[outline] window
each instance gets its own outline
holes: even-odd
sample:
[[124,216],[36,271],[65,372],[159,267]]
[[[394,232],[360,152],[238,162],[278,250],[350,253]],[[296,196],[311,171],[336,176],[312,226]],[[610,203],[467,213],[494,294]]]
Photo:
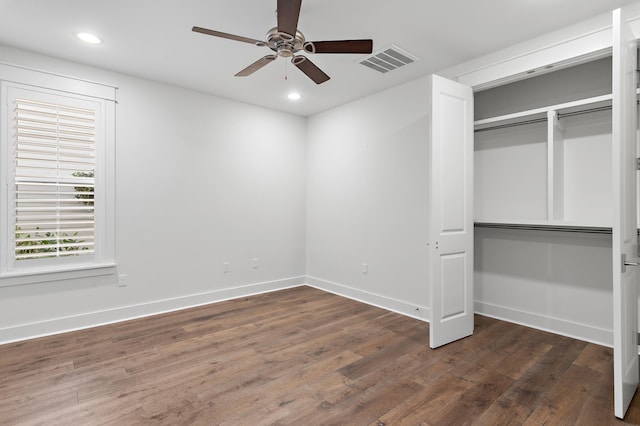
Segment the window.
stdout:
[[114,272],[114,239],[113,212],[114,198],[113,131],[107,131],[113,124],[114,102],[91,96],[7,82],[2,82],[2,125],[0,167],[2,171],[2,198],[0,213],[0,252],[2,264],[0,271],[0,286],[103,274]]
[[94,255],[95,251],[95,223],[94,206],[95,184],[94,173],[95,169],[96,111],[92,108],[72,106],[72,102],[60,103],[51,103],[24,98],[13,98],[9,106],[13,122],[13,174],[14,241],[13,261],[35,260],[54,257]]

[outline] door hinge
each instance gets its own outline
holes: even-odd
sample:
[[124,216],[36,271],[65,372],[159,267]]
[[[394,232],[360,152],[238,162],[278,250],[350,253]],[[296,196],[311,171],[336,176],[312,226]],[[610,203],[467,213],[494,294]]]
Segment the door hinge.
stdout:
[[640,157],[637,158],[636,166],[636,170],[640,170]]

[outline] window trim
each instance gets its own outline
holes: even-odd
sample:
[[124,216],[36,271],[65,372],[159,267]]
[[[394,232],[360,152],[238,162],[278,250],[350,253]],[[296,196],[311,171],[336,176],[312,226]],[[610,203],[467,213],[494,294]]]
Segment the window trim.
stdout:
[[20,269],[10,269],[9,237],[0,238],[0,287],[115,274],[116,270],[115,252],[115,97],[117,88],[112,86],[0,63],[0,146],[2,150],[0,160],[0,235],[4,235],[9,229],[10,212],[9,187],[12,183],[8,170],[8,156],[11,144],[9,127],[10,121],[8,88],[12,87],[59,95],[83,98],[92,98],[100,102],[102,106],[101,116],[104,145],[101,158],[97,158],[96,171],[100,168],[101,173],[96,173],[101,182],[96,181],[96,185],[101,185],[104,192],[103,205],[96,212],[96,254],[91,262],[80,262]]
[[4,273],[0,277],[0,288],[28,284],[32,284],[50,282],[106,275],[112,275],[116,273],[116,263],[93,263],[85,265],[66,265],[56,268],[50,268],[43,270],[15,271]]

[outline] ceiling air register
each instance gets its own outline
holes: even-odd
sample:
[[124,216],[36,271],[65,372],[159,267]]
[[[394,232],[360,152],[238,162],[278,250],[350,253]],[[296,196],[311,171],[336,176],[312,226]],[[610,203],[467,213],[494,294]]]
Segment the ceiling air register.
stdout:
[[372,55],[358,62],[362,65],[381,73],[386,73],[417,61],[419,59],[413,55],[394,45],[391,45],[387,47],[379,50]]

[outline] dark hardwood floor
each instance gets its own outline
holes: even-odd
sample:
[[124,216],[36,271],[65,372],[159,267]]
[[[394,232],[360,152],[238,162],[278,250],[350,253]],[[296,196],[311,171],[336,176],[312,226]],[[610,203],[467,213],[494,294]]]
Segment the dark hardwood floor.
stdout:
[[[0,346],[0,425],[126,425],[149,424],[184,425],[340,424],[357,425],[448,425],[469,424],[492,425],[595,425],[624,424],[613,417],[612,384],[612,350],[600,346],[488,318],[477,316],[474,336],[435,350],[428,349],[428,324],[307,287],[301,287],[117,324]],[[629,424],[640,424],[640,398],[635,398],[625,420]]]

